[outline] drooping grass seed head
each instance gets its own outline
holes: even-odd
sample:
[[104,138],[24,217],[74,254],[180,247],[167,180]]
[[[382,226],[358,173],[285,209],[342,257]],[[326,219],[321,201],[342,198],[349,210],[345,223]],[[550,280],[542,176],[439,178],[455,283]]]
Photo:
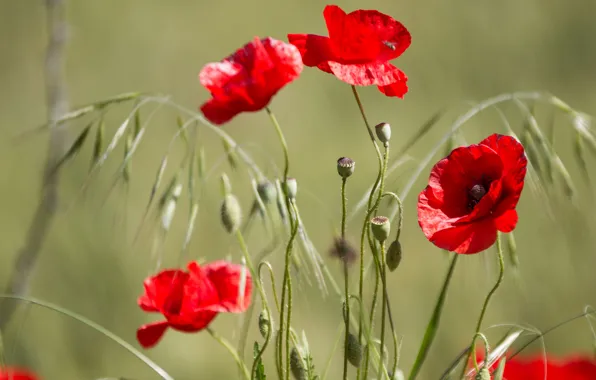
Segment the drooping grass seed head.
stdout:
[[270,182],[266,180],[264,180],[257,185],[257,191],[259,195],[260,198],[264,204],[268,204],[272,202],[272,201],[276,199],[276,190],[275,185],[274,185]]
[[388,218],[384,216],[376,216],[371,219],[371,229],[374,236],[378,241],[382,243],[382,242],[386,241],[390,233],[390,222]]
[[355,167],[355,162],[351,159],[347,157],[340,157],[337,162],[337,166],[338,174],[344,179],[349,177],[353,174]]
[[242,217],[242,212],[240,204],[237,198],[233,194],[229,194],[224,197],[221,206],[221,217],[222,223],[227,232],[231,234],[232,233],[236,232],[241,223]]

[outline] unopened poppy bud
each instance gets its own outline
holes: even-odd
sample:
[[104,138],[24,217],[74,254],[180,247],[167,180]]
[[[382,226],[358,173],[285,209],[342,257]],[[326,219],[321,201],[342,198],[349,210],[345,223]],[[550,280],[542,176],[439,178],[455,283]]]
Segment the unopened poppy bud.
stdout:
[[265,340],[269,332],[270,327],[270,323],[271,323],[266,310],[262,310],[260,314],[259,313],[258,324],[259,332]]
[[375,126],[375,131],[378,138],[384,145],[385,146],[387,146],[391,137],[391,129],[390,124],[386,123],[387,122],[383,122],[378,124]]
[[371,219],[371,229],[375,238],[380,242],[385,242],[388,237],[390,233],[390,223],[388,218],[384,216],[376,216]]
[[355,166],[355,162],[351,159],[347,157],[343,157],[337,160],[337,166],[338,174],[343,178],[347,178],[353,174]]
[[297,182],[295,178],[287,178],[285,182],[283,184],[284,191],[286,196],[291,199],[295,199],[297,192],[298,187],[297,186]]
[[293,347],[290,353],[290,368],[293,376],[295,380],[306,380],[307,376],[303,361],[297,349]]
[[263,202],[263,203],[267,204],[274,200],[276,196],[276,189],[274,185],[270,182],[266,180],[262,182],[260,182],[257,186],[257,191],[260,198]]
[[228,176],[224,173],[223,173],[220,178],[221,184],[220,182],[221,188],[221,192],[223,196],[226,196],[230,194],[232,190],[231,184]]
[[490,372],[488,368],[485,366],[483,366],[475,376],[475,380],[491,380]]
[[349,332],[345,348],[346,352],[346,356],[348,360],[354,367],[358,368],[360,365],[362,357],[362,346],[359,341],[357,337],[353,334]]
[[221,206],[221,217],[222,223],[228,233],[234,233],[241,224],[242,214],[241,208],[239,202],[235,196],[231,194],[225,196]]
[[402,257],[402,252],[401,245],[399,241],[393,241],[389,247],[386,254],[386,262],[387,266],[390,271],[394,271],[399,265],[401,261]]

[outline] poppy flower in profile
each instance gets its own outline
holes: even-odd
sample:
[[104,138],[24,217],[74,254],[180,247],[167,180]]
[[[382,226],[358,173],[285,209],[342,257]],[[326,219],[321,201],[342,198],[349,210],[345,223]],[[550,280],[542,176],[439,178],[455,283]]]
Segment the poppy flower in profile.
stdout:
[[154,276],[148,277],[144,282],[145,292],[138,300],[138,304],[144,311],[161,313],[166,320],[143,325],[137,331],[137,339],[144,348],[149,348],[157,344],[165,332],[169,328],[184,332],[197,332],[207,327],[218,313],[227,312],[237,313],[245,311],[250,304],[252,287],[251,276],[242,266],[233,264],[223,261],[217,261],[201,267],[195,262],[190,262],[187,266],[188,271],[167,269]]
[[200,108],[206,118],[213,123],[219,125],[229,121],[240,112],[252,112],[260,110],[267,106],[272,98],[280,89],[297,78],[303,69],[303,65],[300,54],[293,45],[268,37],[263,39],[256,38],[220,62],[206,64],[202,69],[199,75],[200,83],[211,93],[212,98],[203,104]]
[[[524,358],[515,357],[506,361],[503,374],[503,380],[592,380],[596,379],[596,360],[592,358],[588,358],[584,356],[573,356],[562,358],[556,358],[551,356],[537,355]],[[498,364],[496,363],[491,366],[491,372],[496,370]],[[477,360],[480,365],[483,355],[479,354]]]
[[408,91],[406,75],[388,61],[398,58],[411,44],[411,36],[408,30],[399,22],[389,16],[375,10],[357,10],[347,14],[339,7],[335,5],[327,5],[324,10],[324,16],[328,31],[329,37],[310,34],[288,34],[288,41],[299,48],[305,66],[316,67],[325,72],[333,74],[339,79],[349,84],[357,86],[365,86],[376,85],[381,92],[387,96],[403,97]]
[[32,372],[28,370],[19,368],[14,368],[6,367],[4,368],[0,368],[0,380],[38,380],[39,378]]
[[441,160],[432,168],[428,185],[420,194],[418,200],[418,220],[424,234],[434,244],[440,248],[462,254],[473,254],[487,249],[496,241],[497,231],[511,232],[517,224],[518,216],[515,209],[524,185],[527,162],[523,147],[514,137],[494,134],[477,144],[454,149],[449,156]]

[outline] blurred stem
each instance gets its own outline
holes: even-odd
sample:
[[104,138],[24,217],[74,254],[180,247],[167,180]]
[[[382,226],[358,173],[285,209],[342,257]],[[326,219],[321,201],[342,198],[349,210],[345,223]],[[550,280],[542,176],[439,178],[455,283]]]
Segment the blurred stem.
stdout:
[[274,126],[283,149],[284,157],[284,173],[283,177],[284,183],[287,179],[289,168],[289,160],[288,147],[284,135],[278,122],[275,116],[269,107],[265,107],[266,111],[271,121]]
[[[347,260],[347,257],[342,257],[342,261],[344,272],[345,312],[345,315],[343,315],[345,326],[344,351],[343,372],[343,379],[347,380],[348,363],[348,359],[347,355],[350,330],[349,328],[350,322],[349,275]],[[347,176],[342,178],[341,192],[342,208],[341,231],[342,245],[346,234],[346,221],[347,209],[346,188]]]
[[459,257],[459,254],[455,253],[453,257],[446,276],[431,318],[428,324],[415,361],[409,376],[407,380],[414,380],[417,376],[425,360],[429,350],[436,335],[446,296],[449,285],[454,272],[455,266]]
[[[496,282],[492,289],[490,290],[485,299],[476,327],[475,332],[475,336],[480,332],[482,325],[483,320],[485,316],[489,303],[493,295],[501,284],[504,277],[504,260],[501,241],[501,234],[502,233],[498,232],[497,241],[497,254],[499,265],[499,274]],[[466,356],[466,359],[463,364],[460,379],[464,379],[466,370],[472,354],[472,347],[470,347]]]
[[385,337],[386,314],[388,298],[387,297],[386,274],[385,251],[385,241],[381,242],[380,257],[380,268],[383,291],[382,298],[381,330],[380,345],[380,354],[378,372],[377,378],[380,380],[386,376],[386,372],[384,369],[384,359]]
[[[376,141],[369,123],[356,87],[355,86],[351,86],[354,97],[366,127],[367,131],[375,149],[377,155],[379,166],[378,174],[369,196],[367,207],[367,214],[365,218],[361,234],[360,251],[359,291],[358,295],[360,300],[363,300],[364,272],[365,272],[364,253],[364,246],[365,238],[370,216],[374,210],[371,209],[372,202],[374,195],[383,175],[383,161],[380,150]],[[363,332],[363,321],[359,320],[359,340],[361,340]],[[361,368],[358,368],[357,375],[357,379],[360,379]]]
[[238,355],[238,354],[232,345],[224,338],[218,334],[211,328],[207,328],[207,330],[211,336],[227,350],[233,357],[244,376],[245,380],[250,380],[251,378],[247,368]]
[[[28,230],[24,245],[17,254],[13,271],[4,292],[18,296],[26,295],[31,273],[34,267],[56,212],[58,197],[58,171],[55,167],[65,152],[65,141],[67,137],[67,133],[63,125],[60,125],[59,120],[68,110],[65,81],[63,77],[64,55],[64,49],[66,38],[65,6],[63,0],[46,0],[46,14],[49,40],[46,51],[45,67],[46,97],[50,135],[49,148],[44,170],[40,200]],[[16,302],[0,302],[0,330],[4,329],[11,318],[17,307]]]
[[[375,252],[373,252],[373,257],[375,260],[375,266],[374,264],[375,272],[375,282],[372,299],[370,313],[370,317],[369,321],[370,325],[369,328],[370,334],[373,334],[374,328],[374,323],[376,307],[377,301],[380,276],[379,268],[378,259]],[[368,370],[370,357],[370,353],[371,347],[369,342],[366,346],[365,355],[365,359],[363,369],[363,379],[366,380],[368,376]],[[382,357],[380,354],[380,363],[382,363]]]

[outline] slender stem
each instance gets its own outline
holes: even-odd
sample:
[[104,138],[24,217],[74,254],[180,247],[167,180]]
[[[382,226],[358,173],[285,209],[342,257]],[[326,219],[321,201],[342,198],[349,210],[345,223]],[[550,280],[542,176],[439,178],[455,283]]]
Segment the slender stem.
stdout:
[[283,174],[284,183],[287,179],[289,168],[289,160],[288,147],[284,135],[278,122],[275,116],[269,107],[266,107],[265,109],[271,121],[274,126],[283,149],[284,159],[284,176]]
[[[499,274],[496,283],[486,296],[484,303],[482,307],[481,312],[476,325],[475,334],[479,333],[481,329],[483,320],[485,316],[490,301],[493,295],[500,286],[503,280],[504,276],[504,261],[500,232],[497,238],[497,254],[499,265]],[[473,352],[470,346],[468,352],[467,357],[462,367],[463,368],[461,374],[460,378],[464,379],[467,366],[467,363],[469,363],[471,356]]]
[[[372,299],[370,312],[369,327],[371,335],[374,329],[374,323],[376,308],[380,278],[380,274],[377,253],[373,251],[373,257],[375,261],[375,266],[374,264],[375,272],[375,282]],[[366,346],[365,354],[365,358],[364,365],[362,369],[363,373],[363,379],[366,380],[368,376],[368,369],[370,357],[370,353],[371,347],[370,348],[370,341]],[[380,356],[380,357],[382,361],[382,356]]]
[[380,358],[377,377],[380,380],[386,376],[386,371],[384,371],[384,364],[385,328],[386,321],[387,297],[386,275],[385,248],[385,241],[381,242],[380,259],[380,268],[383,291],[382,298],[381,330],[380,345]]
[[245,379],[250,380],[251,377],[247,368],[238,355],[238,354],[232,345],[224,338],[218,334],[211,328],[207,328],[207,330],[211,336],[227,350],[232,356],[241,370],[243,374]]
[[[343,379],[347,380],[348,362],[348,346],[350,330],[349,328],[350,324],[349,318],[350,314],[349,275],[347,260],[348,258],[343,258],[344,280],[345,304],[345,312],[344,319],[345,327],[344,350],[343,373]],[[347,209],[346,188],[347,176],[342,179],[341,193],[342,205],[341,234],[342,240],[345,239],[346,231],[346,221]]]
[[413,367],[407,380],[414,380],[418,374],[424,362],[436,335],[441,315],[447,292],[451,279],[452,278],[459,254],[454,254],[440,293],[432,315],[427,327]]

